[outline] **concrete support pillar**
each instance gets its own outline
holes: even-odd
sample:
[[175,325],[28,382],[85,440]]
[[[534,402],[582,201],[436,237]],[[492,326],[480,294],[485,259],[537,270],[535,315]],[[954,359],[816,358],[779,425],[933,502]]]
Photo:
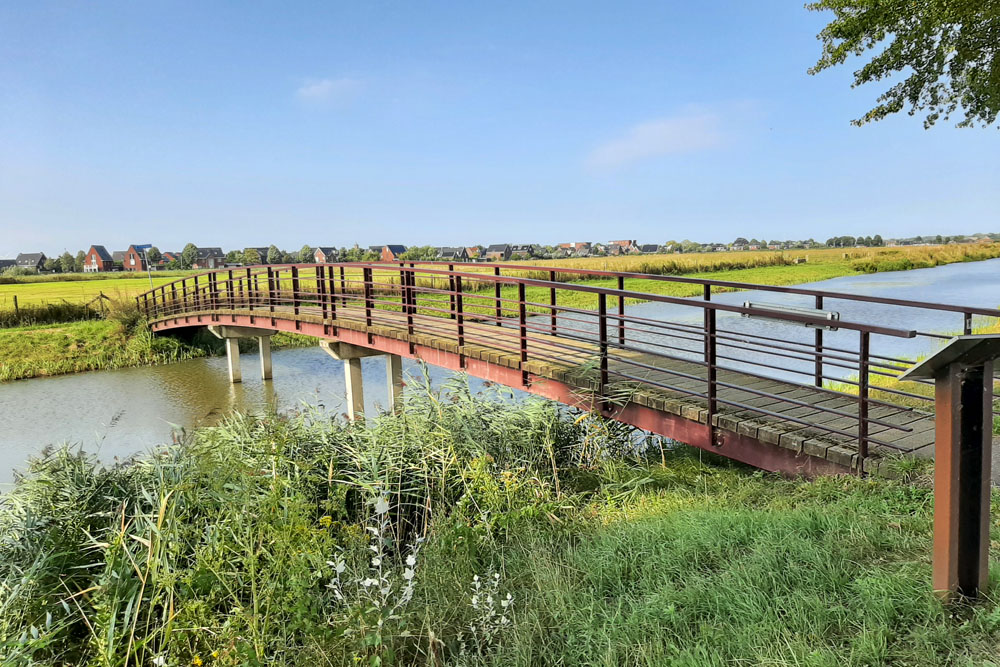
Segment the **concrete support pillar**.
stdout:
[[363,418],[364,406],[363,383],[361,362],[361,358],[351,358],[344,360],[346,397],[348,419],[353,422]]
[[237,338],[225,338],[224,340],[227,356],[229,376],[231,383],[240,383],[242,379],[240,365],[239,347]]
[[399,414],[402,408],[403,392],[402,367],[402,358],[398,355],[390,354],[386,356],[386,363],[387,379],[389,398],[391,409],[394,414]]
[[263,380],[268,380],[272,379],[272,364],[271,357],[270,336],[258,336],[261,371]]
[[262,376],[265,381],[272,378],[270,344],[270,336],[276,334],[277,330],[265,330],[248,327],[221,325],[210,325],[208,328],[211,333],[224,341],[227,355],[230,379],[232,383],[239,383],[242,379],[240,367],[238,341],[242,338],[249,338],[254,337],[258,339],[260,346],[260,356]]
[[344,362],[345,372],[346,397],[349,419],[353,421],[362,416],[364,407],[363,386],[361,371],[361,359],[370,356],[386,356],[386,365],[389,403],[393,412],[398,413],[402,406],[402,358],[398,355],[388,355],[379,351],[338,341],[322,340],[319,346],[335,359]]

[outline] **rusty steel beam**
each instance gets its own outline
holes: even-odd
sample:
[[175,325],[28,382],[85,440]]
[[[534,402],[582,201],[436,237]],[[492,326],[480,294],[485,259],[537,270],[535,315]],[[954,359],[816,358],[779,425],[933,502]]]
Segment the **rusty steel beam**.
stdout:
[[936,391],[935,495],[933,558],[933,589],[943,598],[950,599],[957,594],[974,598],[988,583],[988,571],[991,455],[992,433],[993,361],[984,365],[968,368],[955,363],[944,369],[935,379]]

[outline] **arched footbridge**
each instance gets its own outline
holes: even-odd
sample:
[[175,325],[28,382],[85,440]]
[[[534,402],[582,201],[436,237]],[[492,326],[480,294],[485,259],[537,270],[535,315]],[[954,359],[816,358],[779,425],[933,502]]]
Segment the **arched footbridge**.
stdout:
[[[957,420],[959,402],[974,400],[959,380],[949,384],[927,372],[911,383],[898,378],[915,367],[906,350],[934,351],[928,340],[950,341],[951,335],[919,328],[919,323],[953,321],[955,335],[972,335],[975,317],[1000,318],[999,310],[795,288],[667,276],[509,264],[403,262],[256,266],[212,271],[167,283],[136,298],[155,332],[206,325],[225,337],[287,331],[317,337],[329,351],[355,364],[358,356],[373,354],[416,359],[583,408],[763,469],[796,473],[877,472],[891,455],[938,450],[938,475],[942,474],[941,446],[947,444],[965,478],[988,476],[992,402],[991,361],[979,383],[978,435],[968,433],[971,412]],[[979,438],[979,469],[960,454],[962,443]],[[955,484],[954,512],[968,509]]]

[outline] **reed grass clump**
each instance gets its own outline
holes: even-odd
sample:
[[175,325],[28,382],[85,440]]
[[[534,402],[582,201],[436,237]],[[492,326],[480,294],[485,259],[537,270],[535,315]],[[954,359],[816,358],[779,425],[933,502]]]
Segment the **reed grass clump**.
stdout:
[[47,451],[0,502],[0,653],[4,665],[464,665],[982,664],[993,657],[1000,634],[1000,613],[994,601],[946,609],[929,590],[930,487],[843,477],[792,481],[703,458],[685,448],[660,448],[633,433],[540,400],[519,401],[495,387],[478,396],[459,380],[436,392],[420,379],[409,383],[404,414],[372,416],[365,425],[350,425],[313,409],[289,416],[237,416],[115,467],[100,467],[92,457],[64,448]]

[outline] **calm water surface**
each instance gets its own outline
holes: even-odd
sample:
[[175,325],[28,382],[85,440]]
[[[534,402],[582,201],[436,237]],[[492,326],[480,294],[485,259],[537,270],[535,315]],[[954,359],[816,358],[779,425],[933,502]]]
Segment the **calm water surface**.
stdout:
[[[315,404],[336,415],[343,411],[344,379],[342,363],[329,357],[319,347],[279,351],[273,354],[274,380],[266,383],[253,376],[257,366],[255,354],[243,355],[244,382],[238,386],[228,383],[225,358],[201,359],[164,366],[88,373],[0,384],[0,484],[10,483],[15,468],[23,469],[25,461],[46,445],[67,442],[83,446],[107,461],[123,458],[169,440],[173,427],[191,428],[214,423],[234,410],[258,413],[269,409],[288,410]],[[802,286],[850,293],[996,308],[1000,303],[1000,259],[895,273],[851,276]],[[829,301],[826,309],[839,311],[842,319],[886,326],[952,333],[962,328],[961,314],[924,312],[845,301]],[[785,340],[809,341],[814,333],[804,328],[762,322],[729,315],[719,315],[719,329],[781,336]],[[379,410],[387,403],[384,359],[374,357],[363,359],[367,412]],[[937,344],[929,339],[909,340],[875,336],[872,343],[873,352],[910,358],[932,352]],[[701,322],[701,309],[675,305],[648,303],[628,308],[629,314],[694,323]],[[740,304],[751,301],[812,306],[811,298],[769,293],[742,292],[716,295],[716,301]],[[857,350],[857,333],[843,331],[827,333],[827,344]],[[811,371],[811,363],[788,361],[770,373],[795,377],[795,369]],[[448,372],[430,367],[432,379],[438,382],[448,377]],[[416,363],[403,361],[406,373],[419,371]],[[849,374],[845,369],[830,369],[830,375]],[[751,362],[756,358],[743,352],[741,358]]]

